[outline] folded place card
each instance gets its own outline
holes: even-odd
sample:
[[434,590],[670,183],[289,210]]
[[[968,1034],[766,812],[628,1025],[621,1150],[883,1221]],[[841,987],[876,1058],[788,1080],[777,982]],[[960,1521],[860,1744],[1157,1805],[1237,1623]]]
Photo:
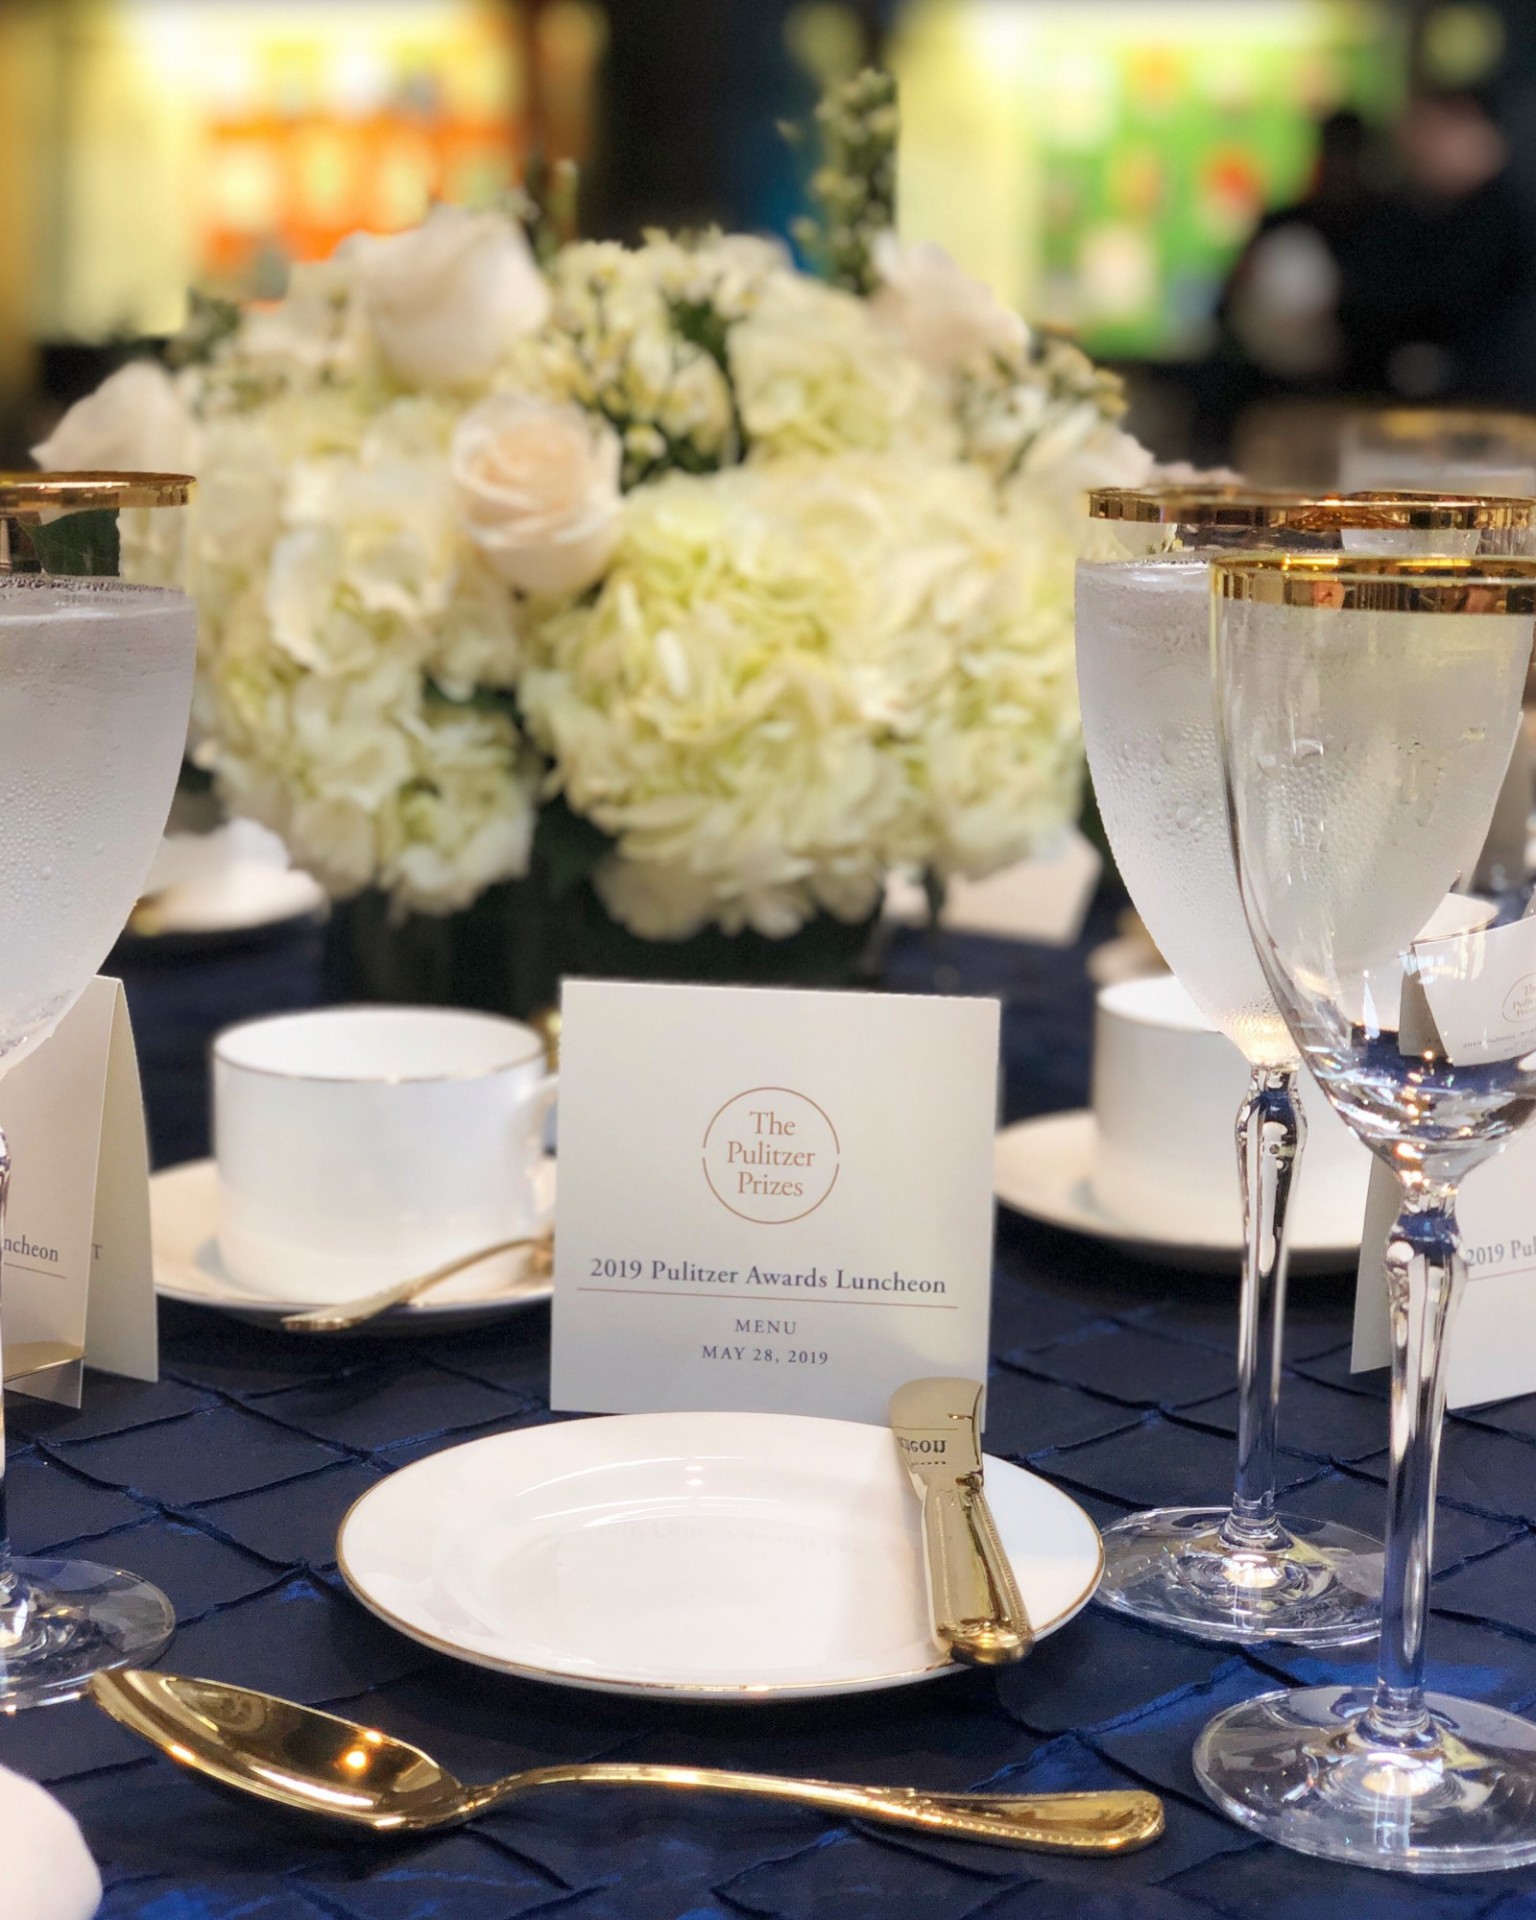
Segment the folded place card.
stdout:
[[[1472,1171],[1461,1184],[1457,1211],[1468,1281],[1447,1344],[1447,1404],[1455,1409],[1536,1391],[1536,1129],[1516,1133],[1501,1153]],[[1431,1048],[1459,1066],[1513,1058],[1536,1046],[1536,917],[1461,938],[1477,940],[1473,966],[1455,938],[1415,943],[1420,972],[1403,985],[1401,1031],[1404,1046]],[[1351,1369],[1358,1372],[1390,1365],[1391,1351],[1383,1256],[1399,1207],[1399,1183],[1379,1161],[1372,1166],[1357,1287]]]
[[13,1170],[6,1218],[1,1339],[6,1387],[78,1407],[83,1363],[150,1381],[158,1374],[156,1314],[150,1251],[147,1150],[137,1064],[125,997],[118,981],[97,977],[45,1043],[0,1080],[0,1123],[10,1147]]
[[[1463,1182],[1457,1210],[1468,1280],[1450,1335],[1447,1350],[1447,1403],[1452,1409],[1478,1405],[1536,1391],[1536,1132],[1518,1133],[1500,1155],[1474,1170]],[[1399,1206],[1397,1181],[1380,1163],[1373,1165],[1362,1238],[1351,1366],[1357,1372],[1388,1366],[1392,1357],[1382,1256]]]
[[916,1375],[986,1376],[993,1215],[991,1177],[1000,1009],[990,1000],[788,990],[705,988],[569,981],[563,999],[552,1402],[557,1409],[612,1412],[728,1409],[810,1414],[884,1423],[890,1392]]
[[[1071,946],[1080,936],[1102,872],[1102,857],[1078,829],[1070,829],[1056,852],[1024,861],[975,882],[957,876],[947,883],[939,924],[949,932],[980,934],[1058,947]],[[918,878],[898,872],[888,880],[885,899],[886,917],[904,925],[927,926],[930,915],[929,899]]]

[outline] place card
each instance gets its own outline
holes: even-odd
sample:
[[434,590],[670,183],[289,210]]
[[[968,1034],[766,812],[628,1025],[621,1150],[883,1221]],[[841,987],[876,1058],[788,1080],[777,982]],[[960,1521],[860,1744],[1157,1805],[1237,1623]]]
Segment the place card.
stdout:
[[147,1150],[137,1062],[125,997],[118,981],[97,977],[44,1044],[0,1079],[0,1126],[9,1142],[13,1167],[5,1225],[3,1321],[0,1337],[6,1388],[78,1407],[83,1364],[149,1381],[158,1376],[156,1309],[151,1265]]
[[581,1411],[745,1410],[808,1414],[884,1423],[890,1393],[914,1376],[986,1377],[993,1212],[991,1184],[1000,1009],[992,999],[567,981],[563,1001],[551,1405]]
[[1433,1022],[1438,1048],[1456,1066],[1516,1059],[1536,1045],[1536,918],[1524,918],[1505,925],[1414,944],[1418,986]]
[[[1080,937],[1103,870],[1102,856],[1075,826],[1053,852],[1033,857],[975,882],[958,875],[947,882],[939,924],[947,932],[970,933],[1058,947],[1072,946]],[[899,924],[924,927],[930,922],[930,906],[925,889],[912,873],[895,872],[886,882],[885,917]]]
[[[1447,1404],[1453,1408],[1474,1406],[1536,1391],[1536,1133],[1518,1133],[1501,1154],[1472,1171],[1462,1184],[1457,1210],[1468,1281],[1450,1332],[1447,1350]],[[1356,1373],[1390,1365],[1391,1351],[1383,1255],[1399,1206],[1398,1182],[1377,1162],[1372,1168],[1358,1273],[1351,1368]]]

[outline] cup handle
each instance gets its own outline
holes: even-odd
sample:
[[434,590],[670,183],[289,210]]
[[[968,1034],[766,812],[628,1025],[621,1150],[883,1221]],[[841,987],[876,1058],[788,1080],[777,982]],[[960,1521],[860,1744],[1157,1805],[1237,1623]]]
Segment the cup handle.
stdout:
[[[537,1172],[544,1158],[544,1142],[545,1122],[558,1096],[559,1074],[554,1072],[545,1076],[527,1095],[519,1110],[526,1119],[524,1138],[529,1178],[537,1187]],[[553,1221],[553,1208],[546,1208],[535,1219],[535,1231],[542,1233]]]

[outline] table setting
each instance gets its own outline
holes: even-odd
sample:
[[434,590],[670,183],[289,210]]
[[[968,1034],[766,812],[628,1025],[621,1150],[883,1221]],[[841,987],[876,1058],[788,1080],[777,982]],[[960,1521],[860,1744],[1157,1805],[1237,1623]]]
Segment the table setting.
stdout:
[[[0,843],[0,1185],[9,1373],[0,1533],[0,1910],[7,1920],[474,1916],[981,1915],[1518,1914],[1536,1854],[1536,1612],[1530,1603],[1532,1426],[1519,1179],[1536,1104],[1536,928],[1526,878],[1480,893],[1492,823],[1532,800],[1520,740],[1536,613],[1536,500],[1440,458],[1443,423],[1381,435],[1360,491],[1304,494],[1158,472],[1122,425],[1119,387],[1065,342],[1033,334],[944,256],[894,240],[894,100],[867,74],[828,104],[817,273],[738,235],[612,248],[445,207],[414,235],[356,240],[179,362],[115,374],[40,450],[58,469],[0,477],[0,721],[15,821]],[[149,1177],[105,1120],[138,1028],[152,1116],[166,1006],[127,963],[126,1014],[99,1029],[95,1108],[61,1071],[53,1116],[100,1143],[61,1184],[93,1310],[61,1373],[35,1130],[8,1070],[57,1060],[123,927],[180,886],[161,836],[187,746],[228,807],[264,818],[295,860],[261,911],[186,910],[184,934],[244,932],[242,993],[207,1021],[208,1114]],[[1167,972],[1094,988],[1128,898]],[[1085,758],[1112,872],[1072,828]],[[309,872],[330,897],[326,977],[295,984],[320,938]],[[88,466],[108,421],[145,470]],[[224,949],[179,950],[188,993]],[[196,474],[149,469],[173,443]]]

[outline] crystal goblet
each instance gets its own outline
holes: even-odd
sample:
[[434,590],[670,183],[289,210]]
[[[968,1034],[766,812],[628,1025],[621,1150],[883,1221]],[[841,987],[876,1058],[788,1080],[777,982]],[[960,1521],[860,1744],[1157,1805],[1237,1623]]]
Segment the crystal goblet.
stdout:
[[[1299,1056],[1253,950],[1240,900],[1225,807],[1210,664],[1209,565],[1232,551],[1368,549],[1463,555],[1530,550],[1534,503],[1388,494],[1317,498],[1225,488],[1171,488],[1097,493],[1090,504],[1099,554],[1079,567],[1077,598],[1078,671],[1086,742],[1101,814],[1124,880],[1153,939],[1197,1006],[1246,1056],[1252,1078],[1235,1126],[1246,1244],[1239,1307],[1237,1459],[1229,1505],[1161,1508],[1133,1515],[1106,1530],[1101,1604],[1203,1637],[1249,1645],[1275,1639],[1329,1647],[1367,1641],[1377,1633],[1381,1545],[1352,1527],[1276,1510],[1275,1468],[1289,1225],[1306,1130],[1297,1091]],[[1146,1121],[1157,1125],[1155,1094]]]
[[[0,1076],[43,1042],[82,992],[116,940],[147,875],[166,819],[185,745],[195,657],[195,617],[190,601],[178,592],[100,577],[47,574],[38,562],[42,528],[61,513],[160,508],[185,503],[190,482],[174,476],[0,474],[0,783],[5,823],[0,838]],[[174,1616],[165,1595],[133,1574],[87,1562],[12,1555],[5,1518],[3,1423],[0,1419],[0,1712],[72,1698],[97,1669],[153,1659],[173,1630]],[[0,1134],[0,1247],[11,1168],[9,1149]]]
[[1294,1042],[1338,1113],[1397,1178],[1401,1208],[1385,1256],[1393,1348],[1386,1556],[1378,1678],[1374,1690],[1323,1686],[1271,1693],[1231,1708],[1208,1724],[1196,1745],[1195,1770],[1218,1807],[1267,1837],[1306,1853],[1414,1872],[1476,1871],[1536,1860],[1536,1725],[1483,1704],[1425,1693],[1423,1679],[1433,1505],[1444,1394],[1444,1343],[1464,1280],[1455,1208],[1460,1181],[1536,1113],[1536,1017],[1519,987],[1532,971],[1536,921],[1432,939],[1415,936],[1487,827],[1519,719],[1536,613],[1536,562],[1303,557],[1235,560],[1213,568],[1218,726],[1244,909],[1262,969]]

